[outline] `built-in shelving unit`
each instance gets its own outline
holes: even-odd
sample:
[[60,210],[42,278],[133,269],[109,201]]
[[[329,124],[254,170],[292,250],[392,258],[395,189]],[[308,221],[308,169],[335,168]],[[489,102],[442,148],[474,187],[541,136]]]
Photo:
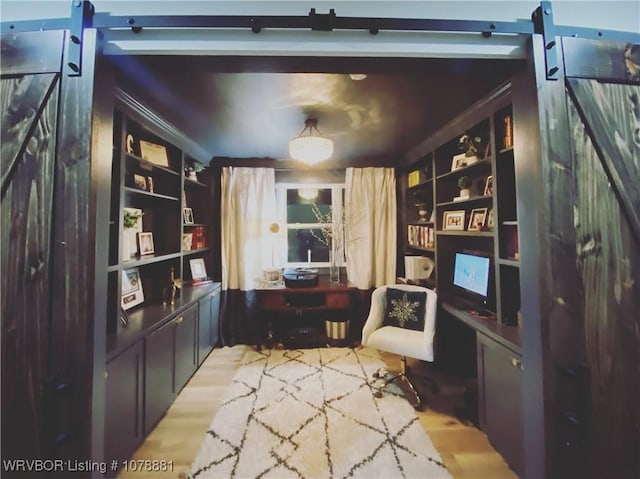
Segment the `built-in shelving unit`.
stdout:
[[[398,176],[400,194],[404,201],[406,224],[400,226],[399,233],[405,256],[425,256],[436,264],[430,278],[416,281],[436,289],[440,303],[437,326],[438,348],[435,359],[448,370],[477,375],[479,387],[479,424],[494,445],[517,472],[522,473],[522,344],[518,222],[512,107],[510,85],[506,85],[474,105],[424,141],[408,154],[407,166]],[[461,252],[489,259],[489,283],[487,296],[476,296],[453,282],[455,256]],[[413,231],[417,224],[432,229],[429,246],[416,240]],[[468,156],[460,148],[464,134],[475,141],[477,152]],[[427,222],[418,220],[418,210],[426,211]]]

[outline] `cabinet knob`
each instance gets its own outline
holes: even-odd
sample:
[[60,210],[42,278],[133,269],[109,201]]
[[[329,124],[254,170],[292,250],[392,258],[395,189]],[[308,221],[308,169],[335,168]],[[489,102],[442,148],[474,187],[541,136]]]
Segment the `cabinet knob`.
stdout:
[[184,321],[184,317],[182,316],[181,316],[176,319],[176,324],[179,325]]
[[521,361],[520,360],[516,358],[512,358],[511,361],[512,366],[513,366],[521,370],[523,370],[523,366]]

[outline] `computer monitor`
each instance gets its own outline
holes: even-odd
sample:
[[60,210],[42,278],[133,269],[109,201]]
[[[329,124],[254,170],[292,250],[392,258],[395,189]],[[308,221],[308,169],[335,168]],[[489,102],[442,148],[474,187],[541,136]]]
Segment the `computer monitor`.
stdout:
[[467,253],[457,252],[455,255],[453,278],[453,284],[476,299],[481,299],[484,304],[486,303],[489,291],[490,257]]

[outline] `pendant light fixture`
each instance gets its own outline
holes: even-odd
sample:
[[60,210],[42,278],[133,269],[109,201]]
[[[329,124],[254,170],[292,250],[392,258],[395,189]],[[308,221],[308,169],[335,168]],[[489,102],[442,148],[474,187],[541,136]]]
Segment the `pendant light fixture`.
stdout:
[[309,118],[305,120],[305,126],[298,136],[292,139],[289,143],[289,151],[292,158],[312,165],[330,158],[333,152],[333,141],[321,134],[317,127],[318,120],[314,118]]

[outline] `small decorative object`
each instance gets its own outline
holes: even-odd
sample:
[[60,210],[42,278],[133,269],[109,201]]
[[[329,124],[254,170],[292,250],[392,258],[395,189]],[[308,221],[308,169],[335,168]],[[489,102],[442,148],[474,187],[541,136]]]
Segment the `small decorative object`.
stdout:
[[167,151],[165,146],[156,144],[142,140],[140,142],[141,157],[145,160],[150,162],[156,165],[168,168],[169,166]]
[[134,138],[132,134],[127,134],[126,139],[126,152],[129,154],[135,154],[135,152],[134,148],[135,142]]
[[177,287],[175,278],[174,273],[174,268],[171,266],[169,274],[169,280],[167,286],[162,290],[163,298],[163,305],[174,305],[177,291]]
[[183,251],[190,251],[192,248],[192,244],[193,234],[191,233],[183,233],[182,240],[182,247]]
[[147,185],[147,181],[146,177],[138,174],[134,174],[133,177],[135,186],[139,189],[144,190],[146,191],[148,187]]
[[489,196],[493,194],[493,179],[492,175],[491,175],[487,177],[485,185],[483,194],[486,196]]
[[207,275],[205,263],[203,258],[190,259],[190,265],[191,275],[193,280],[197,280],[206,279]]
[[494,210],[492,209],[490,209],[487,216],[486,225],[487,228],[492,230],[494,227]]
[[194,221],[193,212],[191,208],[184,208],[183,210],[183,214],[184,224],[194,224]]
[[147,191],[151,192],[152,194],[154,191],[154,186],[153,177],[149,176],[147,178]]
[[141,255],[146,255],[153,254],[154,252],[153,233],[149,232],[139,232],[138,235],[139,250]]
[[185,168],[185,178],[194,181],[198,181],[197,173],[204,170],[204,165],[199,162],[194,160],[189,163]]
[[478,208],[472,210],[470,216],[468,227],[467,229],[471,231],[479,231],[483,229],[487,215],[487,208]]
[[461,176],[458,180],[457,184],[460,189],[460,197],[463,198],[468,198],[470,195],[471,179],[467,176]]
[[419,217],[420,215],[419,222],[426,222],[428,213],[427,207],[427,203],[424,198],[425,192],[422,188],[417,189],[412,191],[414,200],[414,204],[418,211]]
[[144,296],[142,282],[137,268],[134,268],[122,271],[121,306],[125,311],[143,302],[144,300]]
[[443,215],[443,230],[464,230],[465,210],[458,210],[454,211],[445,211]]
[[479,149],[481,148],[482,144],[482,138],[478,136],[472,136],[466,133],[460,137],[458,144],[459,149],[462,150],[467,158],[467,165],[475,162],[482,158],[482,154]]
[[143,212],[141,209],[124,207],[123,212],[123,227],[122,250],[122,261],[128,261],[138,253],[137,234],[143,231],[142,220]]
[[120,322],[123,327],[127,327],[129,322],[129,319],[128,314],[125,309],[121,306],[120,311]]

